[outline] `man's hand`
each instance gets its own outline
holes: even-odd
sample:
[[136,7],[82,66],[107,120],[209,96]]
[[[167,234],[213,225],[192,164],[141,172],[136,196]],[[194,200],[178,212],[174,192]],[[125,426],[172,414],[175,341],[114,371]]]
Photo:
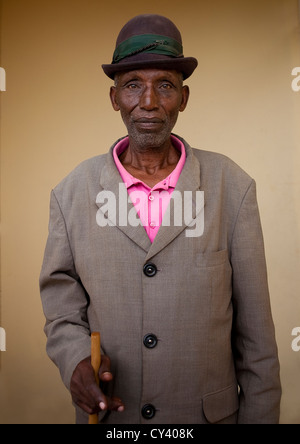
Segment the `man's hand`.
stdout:
[[[104,410],[111,410],[120,412],[124,411],[124,406],[121,400],[116,397],[106,397],[95,381],[94,371],[91,364],[91,358],[89,357],[79,363],[75,369],[71,380],[70,389],[73,401],[88,414],[94,414]],[[113,379],[113,375],[110,371],[110,360],[108,356],[102,355],[101,358],[101,366],[99,372],[100,385]]]

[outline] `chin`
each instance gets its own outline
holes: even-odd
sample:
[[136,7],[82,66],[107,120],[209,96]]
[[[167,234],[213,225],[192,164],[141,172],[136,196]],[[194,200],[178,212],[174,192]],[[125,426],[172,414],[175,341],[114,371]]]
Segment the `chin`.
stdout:
[[130,139],[134,141],[135,145],[140,147],[141,148],[145,148],[149,149],[150,148],[157,149],[163,146],[169,141],[171,136],[171,132],[166,132],[161,133],[145,132],[141,132],[133,134],[129,134]]

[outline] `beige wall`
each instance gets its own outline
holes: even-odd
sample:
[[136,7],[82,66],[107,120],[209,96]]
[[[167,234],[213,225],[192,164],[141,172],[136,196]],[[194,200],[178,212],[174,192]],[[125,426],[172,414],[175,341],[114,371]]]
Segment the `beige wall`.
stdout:
[[0,324],[7,332],[7,351],[0,353],[0,423],[73,423],[73,411],[69,395],[61,382],[58,371],[46,356],[43,329],[44,319],[39,298],[38,279],[47,233],[49,198],[50,190],[79,162],[96,154],[106,152],[115,139],[125,134],[119,115],[111,109],[108,96],[110,82],[100,68],[101,64],[110,62],[116,35],[126,20],[139,13],[154,12],[167,15],[177,23],[183,34],[185,54],[199,58],[199,68],[188,82],[191,89],[191,99],[187,110],[180,117],[176,130],[194,146],[224,153],[233,159],[256,179],[266,246],[272,304],[282,370],[283,395],[281,423],[300,423],[300,353],[292,350],[292,328],[300,326],[300,260],[300,205],[299,201],[300,135],[300,93],[291,90],[292,69],[300,65],[300,35],[297,0],[179,0],[145,2],[117,0],[111,3],[97,0],[2,0],[1,39],[1,66],[6,69],[8,91],[0,93],[1,107],[1,305]]

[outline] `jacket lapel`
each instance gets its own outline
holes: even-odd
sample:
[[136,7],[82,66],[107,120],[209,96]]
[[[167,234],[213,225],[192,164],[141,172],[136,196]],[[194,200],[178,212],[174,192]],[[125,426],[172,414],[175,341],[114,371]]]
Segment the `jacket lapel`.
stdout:
[[[110,196],[115,198],[115,202],[113,205],[115,212],[113,219],[109,213],[105,215],[110,221],[112,225],[116,225],[121,231],[146,252],[148,252],[151,246],[151,242],[144,228],[141,224],[134,206],[131,201],[126,188],[124,184],[113,159],[113,149],[115,145],[113,145],[106,157],[106,166],[102,169],[100,177],[100,184],[103,190],[111,193]],[[133,219],[137,221],[137,226],[133,226],[128,223],[128,213],[132,216]],[[101,211],[101,206],[98,205],[100,209]]]
[[[164,216],[163,222],[149,250],[146,260],[148,261],[162,250],[169,244],[184,230],[194,221],[197,215],[204,207],[197,205],[196,192],[200,190],[200,164],[198,160],[194,155],[191,147],[182,139],[186,149],[186,161],[180,176],[173,194],[174,200],[172,197],[169,207],[169,213]],[[190,211],[185,211],[184,202],[187,203],[187,200],[190,205]],[[173,223],[177,220],[178,226]],[[182,204],[180,208],[180,200]]]

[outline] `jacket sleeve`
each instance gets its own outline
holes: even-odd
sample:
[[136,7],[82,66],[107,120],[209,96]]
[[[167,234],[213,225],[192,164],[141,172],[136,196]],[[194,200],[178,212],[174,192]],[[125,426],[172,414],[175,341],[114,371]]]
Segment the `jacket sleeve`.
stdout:
[[51,196],[49,231],[40,278],[40,290],[43,308],[46,319],[45,330],[47,337],[47,353],[60,370],[62,379],[68,390],[73,372],[79,362],[90,355],[90,332],[87,317],[88,296],[76,272],[64,218],[53,190]]
[[281,388],[279,374],[279,365],[277,348],[270,304],[263,237],[257,203],[255,182],[252,181],[245,195],[238,214],[233,234],[231,250],[231,260],[233,272],[233,296],[234,316],[232,340],[235,359],[236,370],[240,393],[239,424],[275,424],[279,422]]

